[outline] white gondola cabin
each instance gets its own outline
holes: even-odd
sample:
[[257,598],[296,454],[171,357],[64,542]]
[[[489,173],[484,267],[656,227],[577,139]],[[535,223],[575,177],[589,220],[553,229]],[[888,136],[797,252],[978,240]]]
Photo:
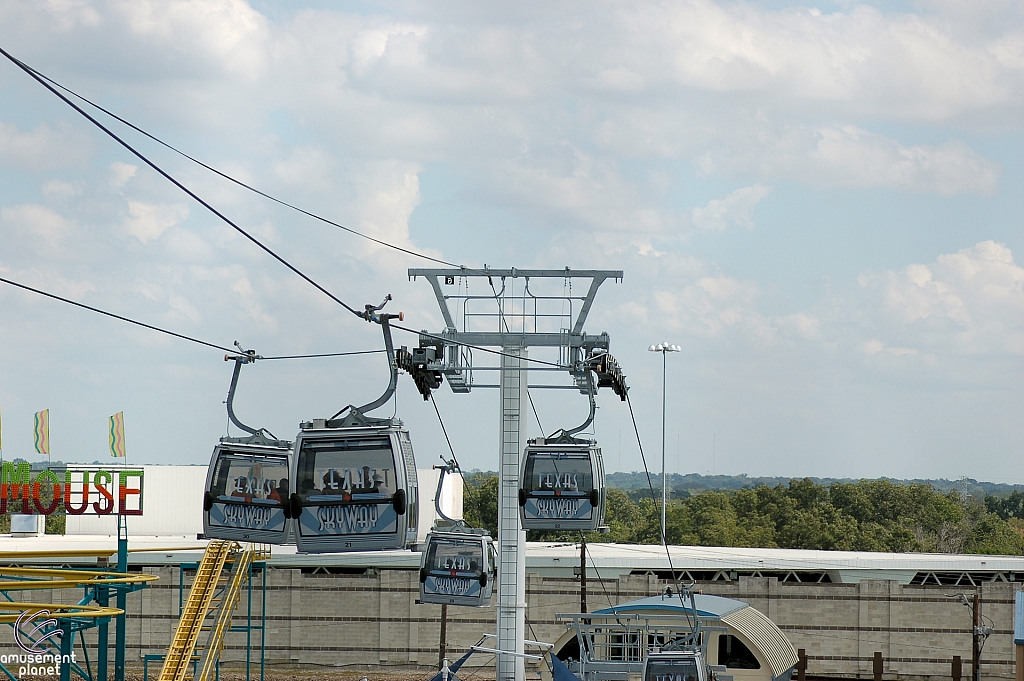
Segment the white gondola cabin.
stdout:
[[214,449],[208,471],[204,499],[204,535],[209,538],[278,544],[284,544],[293,541],[287,505],[290,494],[289,476],[291,447],[225,442],[221,442]]
[[600,449],[595,442],[566,437],[555,440],[537,439],[530,441],[524,452],[520,481],[519,499],[523,530],[596,530],[603,525],[605,514],[605,477]]
[[435,531],[428,535],[420,569],[420,601],[426,603],[482,607],[489,606],[495,579],[495,555],[490,535],[461,531]]
[[700,650],[685,650],[672,652],[660,652],[648,654],[644,662],[642,677],[643,681],[709,681],[708,667]]
[[235,361],[226,402],[227,414],[231,422],[248,435],[240,438],[224,437],[214,448],[208,468],[203,506],[204,535],[209,538],[276,544],[291,543],[292,533],[288,501],[291,491],[289,480],[291,465],[292,442],[279,440],[266,430],[249,427],[240,421],[234,413],[233,404],[241,367],[260,358],[253,350],[246,350],[236,341],[239,355],[225,355],[225,361]]
[[415,462],[409,433],[398,420],[364,419],[357,413],[334,428],[334,422],[317,421],[304,423],[297,437],[291,478],[295,485],[290,502],[290,515],[296,519],[296,543],[298,551],[310,553],[401,549],[415,542],[417,533],[418,492]]

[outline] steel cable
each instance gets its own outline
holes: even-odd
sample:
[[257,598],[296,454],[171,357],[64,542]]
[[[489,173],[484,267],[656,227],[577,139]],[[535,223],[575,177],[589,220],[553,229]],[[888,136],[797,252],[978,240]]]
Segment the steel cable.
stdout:
[[136,125],[19,60],[15,60],[18,65],[92,107],[162,146],[217,175],[239,186],[265,198],[310,217],[380,245],[433,262],[459,268],[465,268],[465,266],[452,263],[386,242],[343,225],[282,200],[239,180],[175,147]]
[[366,318],[365,313],[350,306],[253,236],[238,225],[152,161],[57,90],[31,68],[14,57],[1,47],[0,53],[55,95],[159,174],[187,194],[197,202],[301,278],[348,311],[361,318]]

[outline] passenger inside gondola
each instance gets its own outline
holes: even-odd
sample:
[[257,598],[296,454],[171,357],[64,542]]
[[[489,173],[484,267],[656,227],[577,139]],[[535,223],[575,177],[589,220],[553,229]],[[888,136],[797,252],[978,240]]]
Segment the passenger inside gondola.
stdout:
[[[298,463],[299,494],[305,498],[320,495],[336,497],[330,501],[368,501],[374,497],[391,497],[394,493],[392,481],[395,477],[395,464],[389,440],[382,438],[368,438],[333,442],[313,442],[302,446]],[[314,488],[317,481],[323,485],[322,490]]]
[[323,488],[323,493],[328,495],[337,494],[343,494],[343,489],[344,479],[336,469],[331,469],[322,476]]
[[[279,501],[287,496],[287,459],[283,456],[278,459],[228,451],[220,455],[217,460],[210,491],[214,498],[245,503],[256,501]],[[281,496],[280,490],[274,487],[274,480],[280,476],[286,492]]]

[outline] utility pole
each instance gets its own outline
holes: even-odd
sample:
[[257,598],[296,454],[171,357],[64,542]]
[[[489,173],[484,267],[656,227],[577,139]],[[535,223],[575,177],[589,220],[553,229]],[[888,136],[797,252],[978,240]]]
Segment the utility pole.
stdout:
[[665,342],[649,346],[649,351],[661,353],[663,358],[663,398],[661,443],[662,447],[662,490],[661,513],[661,537],[663,545],[667,547],[667,532],[666,517],[667,495],[666,453],[667,379],[667,353],[682,351],[680,346]]
[[[948,594],[947,597],[958,599],[960,603],[972,610],[972,681],[981,681],[981,656],[986,639],[993,633],[993,627],[982,624],[980,594],[976,591],[969,600],[965,593]],[[954,667],[957,663],[958,658],[954,658]]]
[[973,681],[981,681],[980,659],[984,640],[981,624],[980,599],[979,593],[975,592],[972,600],[973,610],[972,647],[972,671]]
[[586,539],[585,534],[581,533],[580,552],[580,582],[581,586],[580,597],[580,613],[588,613],[587,598],[587,572],[586,549]]
[[662,353],[663,361],[663,390],[662,429],[661,437],[662,451],[662,492],[661,515],[661,529],[663,545],[667,546],[667,524],[666,520],[667,506],[667,484],[666,461],[666,421],[667,413],[666,409],[667,401],[667,353],[663,349]]
[[[423,277],[432,286],[446,328],[436,333],[421,332],[411,360],[417,367],[443,374],[454,394],[468,393],[476,386],[500,389],[500,417],[498,534],[497,633],[497,681],[525,681],[525,531],[521,530],[520,509],[518,501],[520,462],[526,439],[525,420],[521,418],[523,397],[527,394],[527,357],[530,346],[557,349],[556,360],[543,360],[558,370],[567,371],[582,394],[590,394],[593,370],[598,376],[597,386],[611,387],[625,399],[625,382],[617,363],[607,354],[610,340],[606,333],[591,335],[582,329],[600,285],[609,278],[621,282],[623,271],[554,269],[546,270],[489,269],[409,269],[409,278]],[[499,371],[498,385],[482,385],[474,383],[474,371]],[[547,295],[536,288],[547,280],[563,283],[563,295]],[[481,348],[500,348],[500,365],[478,363],[481,357],[491,357]],[[581,296],[572,294],[571,280],[586,279],[590,282]],[[485,319],[497,320],[496,331],[477,331]],[[469,279],[487,280],[475,289],[486,294],[469,294]]]
[[441,604],[441,611],[440,633],[439,644],[438,670],[442,669],[447,655],[447,624],[448,604]]

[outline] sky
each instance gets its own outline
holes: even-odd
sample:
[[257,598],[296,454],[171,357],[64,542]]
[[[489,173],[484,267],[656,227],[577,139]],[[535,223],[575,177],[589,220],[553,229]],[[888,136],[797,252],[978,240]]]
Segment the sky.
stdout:
[[[625,373],[647,464],[660,471],[662,398],[666,407],[665,460],[669,472],[794,476],[958,478],[1024,483],[1024,228],[1024,4],[1008,0],[725,2],[312,3],[227,0],[148,1],[6,0],[0,4],[0,46],[31,66],[201,160],[286,201],[403,248],[468,267],[622,269],[623,281],[603,284],[587,323],[588,333],[606,332]],[[162,178],[5,59],[0,64],[0,276],[224,347],[236,340],[265,356],[381,348],[380,328],[353,317]],[[224,402],[231,370],[221,351],[167,337],[4,285],[0,287],[0,403],[4,458],[33,458],[32,413],[50,409],[52,458],[85,462],[107,457],[106,418],[124,410],[129,463],[205,463],[226,426]],[[250,194],[114,122],[103,120],[160,166],[345,302],[359,308],[391,294],[408,327],[441,331],[441,318],[429,286],[406,272],[431,263],[353,236]],[[235,407],[243,421],[291,439],[300,422],[374,399],[388,382],[382,355],[262,362],[244,368]],[[482,388],[458,396],[444,386],[435,394],[438,407],[464,469],[498,467],[498,391]],[[627,406],[603,390],[593,431],[610,470],[644,470]],[[389,410],[409,425],[421,469],[449,453],[437,417],[405,377]],[[577,391],[536,389],[529,437],[581,423],[588,403]],[[569,384],[569,376],[534,372],[529,382]],[[663,340],[682,348],[664,358],[647,347]],[[396,331],[398,345],[416,345],[416,336]]]

